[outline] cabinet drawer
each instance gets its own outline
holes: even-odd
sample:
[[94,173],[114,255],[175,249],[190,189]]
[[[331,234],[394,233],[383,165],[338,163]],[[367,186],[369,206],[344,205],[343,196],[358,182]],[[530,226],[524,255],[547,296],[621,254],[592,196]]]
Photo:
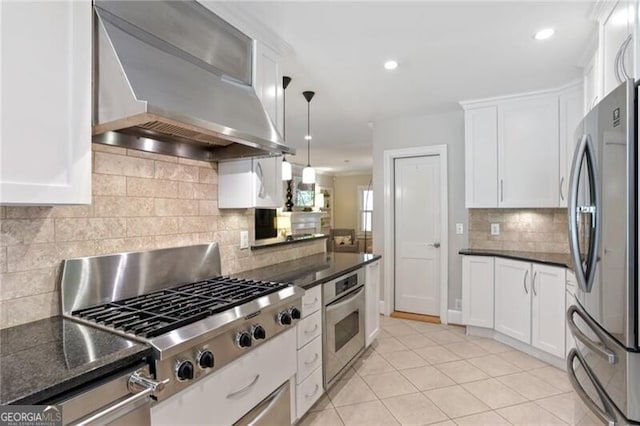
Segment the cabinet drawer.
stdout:
[[321,293],[322,285],[319,285],[307,290],[302,299],[302,316],[303,318],[319,310],[321,307],[322,302],[321,297]]
[[297,348],[300,349],[316,337],[321,335],[322,327],[322,320],[321,311],[317,311],[317,312],[308,317],[305,318],[300,321],[297,326]]
[[153,425],[200,424],[210,423],[214,418],[214,423],[230,425],[234,423],[295,374],[296,355],[295,344],[295,332],[290,330],[271,340],[226,366],[216,373],[197,382],[180,392],[152,407],[151,416]]
[[300,419],[323,394],[322,368],[319,368],[309,376],[309,377],[296,387],[296,398],[297,418]]
[[322,341],[321,337],[316,337],[315,339],[302,348],[298,350],[297,363],[298,361],[296,382],[299,384],[305,379],[316,369],[322,365]]

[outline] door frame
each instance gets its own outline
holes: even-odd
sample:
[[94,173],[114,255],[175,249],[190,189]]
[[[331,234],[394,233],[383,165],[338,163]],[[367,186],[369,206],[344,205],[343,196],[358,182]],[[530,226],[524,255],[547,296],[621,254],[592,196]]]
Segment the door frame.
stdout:
[[421,147],[387,150],[383,151],[384,187],[384,252],[392,261],[385,262],[384,275],[384,314],[389,315],[393,312],[395,304],[395,206],[394,198],[395,191],[395,159],[425,156],[439,156],[440,168],[441,199],[440,220],[441,235],[440,278],[440,321],[444,324],[448,324],[448,248],[449,244],[448,217],[447,145],[434,145]]

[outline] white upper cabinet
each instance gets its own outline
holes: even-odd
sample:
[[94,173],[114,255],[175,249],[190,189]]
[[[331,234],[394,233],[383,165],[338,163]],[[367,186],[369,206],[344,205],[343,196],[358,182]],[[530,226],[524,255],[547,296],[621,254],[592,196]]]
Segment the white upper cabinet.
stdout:
[[557,207],[559,203],[559,182],[558,157],[559,153],[558,136],[558,96],[541,96],[528,99],[506,101],[498,107],[498,149],[499,207]]
[[255,51],[254,86],[257,94],[274,125],[282,136],[283,130],[283,99],[282,76],[279,63],[280,59],[279,55],[262,42],[256,41],[254,45]]
[[573,146],[568,146],[567,138],[573,138],[572,134],[583,113],[583,103],[580,82],[562,88],[541,92],[475,101],[461,102],[465,112],[465,203],[467,208],[552,208],[566,205],[567,165],[570,161],[568,157],[573,151]]
[[496,207],[498,203],[498,185],[497,144],[498,140],[497,133],[497,106],[472,109],[465,112],[465,168],[466,206],[480,208],[487,207]]
[[277,208],[283,206],[282,163],[282,157],[251,158],[219,162],[218,169],[218,208]]
[[2,110],[0,133],[0,204],[22,204],[41,205],[64,204],[87,204],[91,202],[91,40],[92,6],[90,1],[69,1],[50,2],[0,2],[0,17]]
[[618,86],[627,78],[635,76],[634,65],[634,49],[633,36],[634,16],[632,3],[627,1],[617,1],[612,9],[603,10],[599,20],[600,24],[599,36],[599,51],[601,52],[603,64],[602,71],[603,96],[605,96]]

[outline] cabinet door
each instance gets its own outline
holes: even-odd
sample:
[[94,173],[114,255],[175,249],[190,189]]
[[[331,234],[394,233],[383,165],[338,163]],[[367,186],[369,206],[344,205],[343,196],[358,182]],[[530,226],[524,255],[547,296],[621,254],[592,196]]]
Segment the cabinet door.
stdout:
[[584,115],[593,108],[600,99],[600,85],[599,87],[601,73],[598,60],[599,56],[598,50],[596,50],[583,70],[584,94]]
[[379,315],[379,301],[380,269],[380,261],[376,261],[366,266],[365,277],[366,312],[365,319],[365,345],[368,347],[376,337],[379,331],[379,324],[380,320]]
[[90,1],[69,1],[48,2],[0,2],[0,28],[2,73],[0,84],[2,88],[2,125],[0,131],[2,146],[0,157],[0,204],[87,204],[91,202],[91,35],[92,7]]
[[624,51],[621,50],[628,36],[632,35],[633,17],[633,7],[627,1],[618,1],[616,5],[608,16],[602,21],[600,46],[603,50],[602,54],[603,62],[603,98],[615,88],[621,84],[616,76],[616,72],[620,73],[621,66],[618,61],[618,55],[623,56],[619,60],[624,62],[624,66],[630,76],[633,76],[633,42],[632,40]]
[[462,263],[463,267],[462,276],[462,308],[463,324],[481,327],[494,328],[494,257],[472,256],[464,256]]
[[244,159],[240,160],[218,162],[218,208],[248,208],[253,207],[255,182],[253,172],[251,159]]
[[499,207],[559,207],[559,199],[558,96],[538,96],[525,99],[501,103],[498,108],[498,141]]
[[495,262],[495,330],[528,344],[531,343],[531,263],[497,258]]
[[559,149],[560,163],[560,180],[559,184],[560,206],[565,208],[567,204],[569,182],[569,176],[574,152],[577,142],[575,135],[576,130],[583,116],[583,94],[581,88],[577,87],[575,89],[569,90],[560,94],[559,101],[560,151]]
[[534,264],[532,269],[533,273],[532,284],[532,345],[537,348],[563,359],[565,351],[565,268]]
[[255,182],[255,196],[254,207],[265,208],[275,208],[282,207],[283,203],[282,166],[282,157],[268,157],[266,158],[255,158],[253,161],[253,170]]
[[495,106],[465,110],[465,204],[467,208],[486,208],[498,206],[498,179],[497,146],[498,142],[497,131],[497,110]]
[[277,130],[282,134],[283,132],[283,100],[282,75],[279,65],[280,58],[274,51],[258,40],[255,44],[256,54],[254,77],[254,86],[257,94]]

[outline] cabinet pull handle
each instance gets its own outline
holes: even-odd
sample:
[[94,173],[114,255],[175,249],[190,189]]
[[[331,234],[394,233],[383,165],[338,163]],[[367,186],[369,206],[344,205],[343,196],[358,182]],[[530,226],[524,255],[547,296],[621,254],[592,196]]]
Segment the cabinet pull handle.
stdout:
[[318,302],[318,298],[316,296],[313,301],[309,303],[305,303],[302,305],[306,306],[309,306],[314,305]]
[[625,80],[631,78],[628,73],[626,69],[625,60],[625,54],[628,47],[632,39],[632,35],[629,35],[625,40],[622,45],[621,47],[619,61],[621,72],[621,76],[623,80]]
[[319,355],[316,351],[314,358],[310,360],[304,362],[305,365],[310,365],[314,363],[318,360],[319,356]]
[[620,73],[620,61],[622,49],[624,45],[624,42],[619,48],[616,54],[614,61],[614,74],[618,85],[619,84],[623,82],[623,80]]
[[252,381],[248,385],[237,391],[231,393],[226,396],[227,399],[232,399],[237,397],[245,393],[251,389],[258,381],[260,377],[260,374],[257,374]]
[[501,178],[500,183],[500,200],[501,202],[504,201],[504,196],[503,185],[503,181]]
[[563,192],[563,188],[564,180],[565,180],[564,176],[562,176],[560,182],[560,197],[563,202],[565,199]]
[[526,283],[528,275],[529,270],[526,270],[525,273],[524,277],[523,282],[524,289],[526,294],[529,294],[528,289]]
[[309,394],[305,394],[305,398],[309,398],[312,397],[317,394],[317,393],[319,389],[319,386],[320,385],[316,384],[313,392]]
[[537,296],[536,288],[535,286],[537,274],[538,273],[537,270],[534,274],[532,282],[532,289],[534,296]]
[[314,328],[310,330],[305,330],[304,332],[305,334],[309,334],[313,333],[318,330],[318,324],[315,324]]

